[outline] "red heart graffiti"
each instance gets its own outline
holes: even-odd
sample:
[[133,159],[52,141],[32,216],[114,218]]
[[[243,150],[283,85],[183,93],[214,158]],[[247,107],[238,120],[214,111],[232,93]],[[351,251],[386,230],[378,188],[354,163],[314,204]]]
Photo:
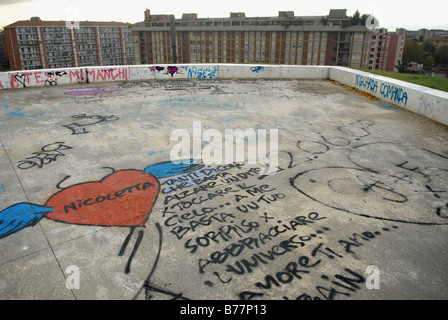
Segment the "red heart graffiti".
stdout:
[[72,186],[53,195],[47,202],[45,206],[52,207],[54,211],[48,214],[46,217],[53,220],[75,224],[105,226],[144,226],[147,218],[156,200],[159,190],[159,184],[157,179],[152,175],[136,170],[121,170],[113,173],[96,182],[88,182]]

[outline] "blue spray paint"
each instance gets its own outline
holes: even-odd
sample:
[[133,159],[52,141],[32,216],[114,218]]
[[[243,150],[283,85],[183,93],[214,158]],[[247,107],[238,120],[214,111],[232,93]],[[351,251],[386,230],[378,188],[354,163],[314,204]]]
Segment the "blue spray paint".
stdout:
[[261,71],[264,71],[264,68],[262,66],[258,66],[256,67],[252,67],[251,70],[252,72],[256,72],[257,73]]
[[0,239],[17,232],[24,228],[29,226],[33,226],[39,222],[46,214],[53,211],[52,208],[26,203],[20,203],[11,206],[0,212]]

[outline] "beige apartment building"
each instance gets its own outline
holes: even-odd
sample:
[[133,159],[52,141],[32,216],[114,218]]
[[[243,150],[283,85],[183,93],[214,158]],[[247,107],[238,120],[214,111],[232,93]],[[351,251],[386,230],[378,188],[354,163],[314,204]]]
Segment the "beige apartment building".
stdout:
[[345,9],[337,10],[331,9],[328,16],[295,16],[293,11],[281,11],[277,17],[246,17],[244,13],[231,13],[229,18],[198,18],[196,13],[184,14],[181,19],[174,19],[174,15],[151,15],[150,10],[145,10],[145,21],[133,25],[134,53],[134,64],[192,63],[239,63],[262,64],[313,65],[335,65],[368,68],[373,31],[364,26],[346,26],[343,21],[349,21]]
[[4,28],[4,47],[12,70],[23,70],[49,68],[144,64],[197,63],[236,63],[259,64],[312,65],[328,65],[387,70],[392,71],[398,59],[401,59],[405,36],[392,36],[384,29],[369,30],[365,25],[351,25],[345,9],[331,9],[327,16],[297,16],[291,11],[280,11],[277,17],[246,17],[245,13],[232,13],[226,18],[199,18],[196,13],[183,14],[180,19],[175,19],[174,15],[151,15],[150,9],[144,12],[144,21],[132,25],[120,22],[104,22],[80,21],[76,27],[69,28],[66,21],[42,21],[37,17],[24,21],[18,21]]

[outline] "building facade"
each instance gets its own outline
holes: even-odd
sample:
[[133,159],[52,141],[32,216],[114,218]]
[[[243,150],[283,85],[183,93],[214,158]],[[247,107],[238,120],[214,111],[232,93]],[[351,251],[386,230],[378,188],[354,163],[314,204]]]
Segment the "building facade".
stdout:
[[445,46],[448,45],[448,36],[437,35],[428,39],[427,41],[431,42],[434,46],[436,50],[440,49],[441,46]]
[[246,17],[244,13],[231,13],[229,18],[198,18],[196,14],[184,14],[180,20],[171,15],[151,15],[149,10],[145,10],[145,20],[132,26],[134,41],[135,64],[188,63],[236,63],[314,65],[335,65],[368,68],[371,42],[373,32],[364,26],[343,26],[348,19],[345,10],[331,10],[328,16],[295,16],[293,11],[281,11],[277,17]]
[[439,29],[421,29],[414,31],[416,30],[409,30],[402,28],[396,28],[395,34],[396,33],[397,34],[406,36],[406,39],[414,40],[418,42],[422,42],[426,41],[435,36],[442,36],[446,37],[448,36],[448,32],[447,30]]
[[402,60],[404,47],[406,36],[394,33],[390,33],[385,29],[377,29],[372,36],[368,68],[372,70],[378,70],[394,72],[397,71],[396,65],[397,67],[398,62]]
[[37,17],[24,21],[18,21],[4,28],[4,43],[11,70],[19,70],[89,66],[188,63],[237,63],[260,64],[311,65],[329,65],[392,71],[402,55],[405,35],[388,33],[386,29],[369,29],[364,25],[351,25],[345,9],[331,9],[327,16],[295,16],[293,11],[280,11],[277,17],[248,17],[242,12],[231,13],[229,18],[200,18],[194,13],[185,14],[179,19],[175,19],[174,15],[151,15],[150,9],[144,12],[144,21],[132,25],[119,22],[79,22],[79,27],[68,28],[65,21],[42,21]]
[[4,28],[4,41],[10,64],[11,70],[23,70],[49,68],[59,68],[102,65],[120,65],[133,64],[134,58],[132,38],[132,33],[129,24],[117,22],[79,22],[79,28],[67,28],[65,21],[42,21],[37,17],[30,20],[16,22]]
[[9,63],[7,58],[6,51],[4,44],[4,34],[2,29],[0,32],[0,71],[5,71],[9,69]]

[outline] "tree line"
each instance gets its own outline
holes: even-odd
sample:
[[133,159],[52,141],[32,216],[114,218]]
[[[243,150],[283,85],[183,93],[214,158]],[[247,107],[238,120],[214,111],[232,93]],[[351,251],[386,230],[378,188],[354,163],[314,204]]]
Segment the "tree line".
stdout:
[[403,55],[402,60],[398,63],[397,68],[399,72],[405,72],[412,62],[420,64],[423,64],[423,67],[428,69],[431,68],[436,67],[440,69],[446,69],[448,66],[448,45],[443,45],[437,48],[436,48],[432,42],[428,41],[419,42],[415,40],[411,39],[406,41],[403,51]]

